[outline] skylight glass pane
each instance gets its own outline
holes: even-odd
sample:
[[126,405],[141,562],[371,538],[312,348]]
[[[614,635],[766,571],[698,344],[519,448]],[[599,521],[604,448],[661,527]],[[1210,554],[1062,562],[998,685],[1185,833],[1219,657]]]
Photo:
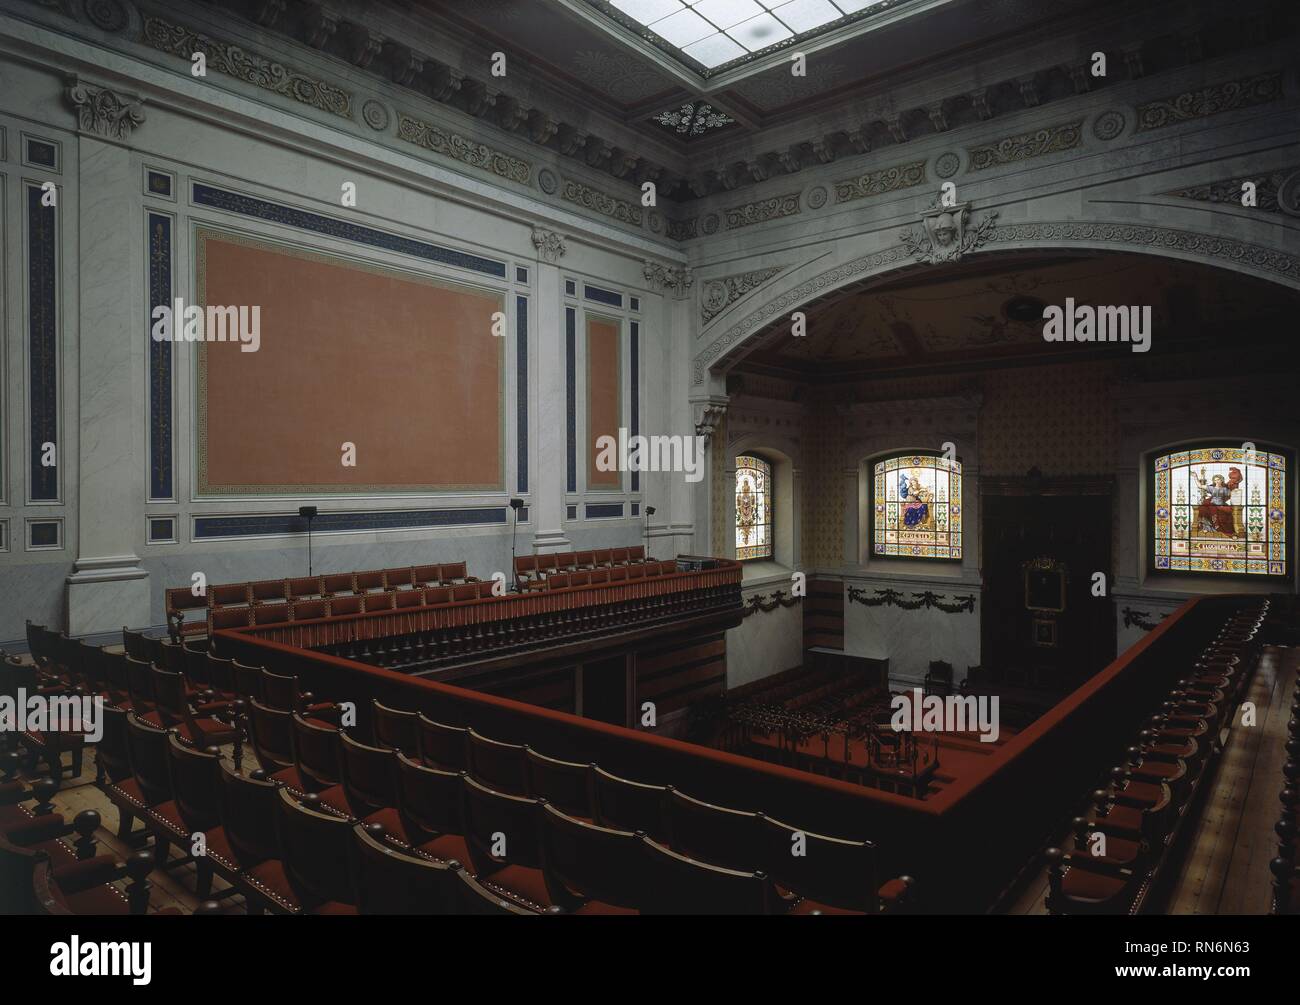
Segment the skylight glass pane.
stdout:
[[651,29],[671,44],[681,48],[715,33],[717,29],[690,9],[682,8],[679,12],[650,24]]
[[718,66],[729,61],[746,55],[746,50],[724,34],[717,34],[686,47],[683,51],[703,65],[710,68]]
[[828,0],[794,0],[772,9],[772,14],[778,18],[795,33],[800,33],[820,27],[843,16],[841,12]]
[[763,9],[753,0],[700,0],[693,8],[696,12],[710,21],[718,28],[725,29],[763,13]]
[[684,5],[681,0],[610,0],[611,5],[638,22],[645,25],[683,9]]
[[752,52],[766,47],[787,38],[792,37],[793,33],[767,12],[729,29],[728,33],[733,39]]
[[833,0],[836,6],[840,8],[845,14],[854,13],[863,9],[871,6],[880,0]]

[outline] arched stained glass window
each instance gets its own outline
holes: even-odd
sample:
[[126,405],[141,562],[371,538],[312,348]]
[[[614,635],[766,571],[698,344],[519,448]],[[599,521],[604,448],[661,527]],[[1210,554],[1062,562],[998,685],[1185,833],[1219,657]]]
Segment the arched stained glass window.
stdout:
[[1205,446],[1186,449],[1155,457],[1152,468],[1152,564],[1156,571],[1283,576],[1287,575],[1286,520],[1286,458],[1278,453],[1224,446]]
[[960,561],[962,557],[962,479],[960,462],[942,456],[909,454],[886,458],[874,464],[872,534],[873,554],[877,556]]
[[773,539],[771,466],[759,457],[745,455],[736,458],[735,498],[735,532],[736,556],[739,561],[773,557]]

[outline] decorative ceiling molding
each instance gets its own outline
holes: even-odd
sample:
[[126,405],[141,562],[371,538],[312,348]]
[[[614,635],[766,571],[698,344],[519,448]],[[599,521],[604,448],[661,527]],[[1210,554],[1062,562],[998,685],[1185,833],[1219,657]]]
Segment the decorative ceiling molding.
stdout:
[[1137,105],[1137,132],[1148,131],[1218,114],[1227,111],[1254,106],[1280,100],[1283,95],[1281,70],[1222,82]]
[[567,177],[562,180],[561,196],[564,200],[610,217],[621,222],[638,227],[642,226],[643,216],[642,209],[634,203],[606,193],[576,180]]
[[783,265],[744,273],[707,281],[703,284],[701,304],[701,319],[706,324],[724,311],[733,303],[754,290],[788,267]]
[[725,229],[732,230],[798,214],[801,212],[801,193],[797,192],[742,204],[724,210]]
[[1082,138],[1082,119],[1076,121],[1043,128],[1006,137],[988,144],[968,148],[968,170],[973,172],[1026,160],[1053,153],[1061,152],[1078,147]]
[[351,119],[353,95],[347,91],[247,49],[216,40],[155,16],[145,16],[143,30],[144,40],[155,49],[190,61],[196,52],[204,52],[208,68],[277,94],[340,117]]
[[1269,213],[1280,213],[1293,217],[1300,217],[1300,164],[1264,174],[1237,177],[1171,191],[1162,194],[1195,201],[1230,205],[1243,209],[1243,187],[1247,182],[1255,185],[1256,206],[1250,208]]
[[467,165],[487,171],[501,178],[523,185],[529,185],[532,169],[528,162],[440,128],[434,124],[403,114],[399,117],[397,133],[398,138]]
[[835,182],[836,202],[843,203],[923,184],[926,180],[925,161],[923,160],[869,172],[863,175]]
[[[991,245],[1045,246],[1057,250],[1070,247],[1114,246],[1114,250],[1128,250],[1139,253],[1176,252],[1214,264],[1226,264],[1240,269],[1246,265],[1258,274],[1266,271],[1300,289],[1300,256],[1215,235],[1138,224],[1067,221],[1059,222],[1007,224],[989,228],[982,242],[974,250],[992,250]],[[693,361],[693,385],[704,385],[709,368],[733,347],[772,322],[774,318],[815,300],[840,291],[851,283],[883,273],[915,260],[907,246],[901,243],[841,265],[804,282],[757,308],[703,348]]]
[[134,97],[83,81],[74,75],[68,78],[65,96],[76,112],[80,131],[94,134],[107,139],[126,140],[133,129],[146,121],[142,102]]

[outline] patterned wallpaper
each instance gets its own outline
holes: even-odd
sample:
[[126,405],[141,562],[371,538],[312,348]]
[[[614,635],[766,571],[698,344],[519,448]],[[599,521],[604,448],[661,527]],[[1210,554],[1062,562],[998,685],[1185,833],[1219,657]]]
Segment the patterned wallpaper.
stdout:
[[849,461],[844,455],[845,446],[843,425],[833,405],[823,403],[810,406],[807,422],[805,469],[803,473],[802,556],[804,566],[837,566],[842,563],[845,510],[844,467]]
[[982,378],[983,402],[979,423],[981,475],[1020,476],[1037,464],[1045,476],[1105,474],[1114,470],[1118,423],[1109,392],[1117,377],[1117,366],[1111,361],[989,371]]

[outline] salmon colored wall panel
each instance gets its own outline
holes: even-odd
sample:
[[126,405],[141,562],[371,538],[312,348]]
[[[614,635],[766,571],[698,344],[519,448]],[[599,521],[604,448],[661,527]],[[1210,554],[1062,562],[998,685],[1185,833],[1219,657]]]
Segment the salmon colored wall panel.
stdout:
[[603,489],[619,489],[622,485],[622,473],[618,470],[600,471],[595,463],[599,452],[596,444],[599,437],[609,435],[617,441],[621,418],[621,324],[591,317],[587,321],[588,472],[589,487]]
[[[500,489],[504,488],[504,338],[492,336],[492,313],[505,310],[501,295],[200,228],[197,237],[197,303],[207,305],[261,305],[260,348],[243,353],[238,342],[198,344],[198,478],[200,493],[217,495],[298,492]],[[344,442],[356,445],[356,467],[341,464]]]

